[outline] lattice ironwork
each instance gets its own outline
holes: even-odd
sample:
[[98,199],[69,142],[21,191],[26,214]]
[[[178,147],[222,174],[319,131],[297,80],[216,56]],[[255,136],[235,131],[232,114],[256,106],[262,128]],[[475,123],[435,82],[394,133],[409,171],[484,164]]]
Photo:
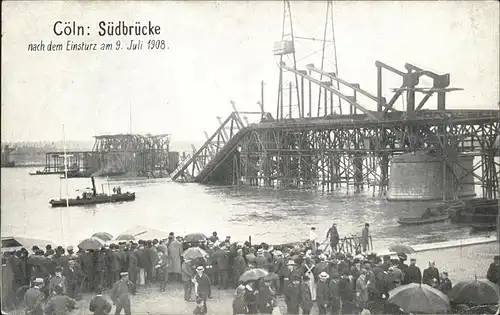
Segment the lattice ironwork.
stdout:
[[203,172],[206,171],[206,166],[210,163],[214,164],[211,168],[216,167],[217,162],[224,159],[226,155],[231,153],[233,148],[237,145],[241,136],[240,131],[246,127],[238,113],[239,112],[234,111],[223,121],[221,123],[219,128],[210,136],[207,135],[207,140],[199,149],[193,148],[193,154],[187,157],[172,174],[171,178],[174,180],[187,181],[191,181],[193,180],[200,181],[200,177],[204,176]]
[[[184,178],[204,183],[257,185],[279,187],[311,188],[329,191],[342,187],[360,190],[369,187],[383,195],[388,189],[390,160],[392,156],[410,152],[434,150],[442,162],[444,171],[450,173],[453,179],[449,187],[443,187],[444,195],[446,190],[456,191],[463,185],[464,178],[472,174],[476,185],[481,185],[484,197],[495,199],[498,195],[498,183],[500,167],[494,157],[499,157],[499,150],[493,146],[500,133],[499,124],[500,110],[447,110],[445,104],[445,93],[461,89],[450,88],[450,74],[439,75],[407,63],[405,73],[377,60],[377,96],[366,91],[357,84],[350,83],[337,77],[334,73],[327,73],[317,69],[311,64],[306,67],[309,72],[282,65],[282,69],[295,73],[301,79],[300,90],[301,100],[301,115],[285,119],[268,117],[260,123],[243,129],[222,148],[219,141],[217,148],[213,150],[211,141],[222,134],[223,127],[218,129],[210,139],[191,159],[175,179],[191,166],[191,170]],[[313,87],[338,96],[351,105],[350,114],[341,115],[325,112],[324,116],[313,117],[312,99]],[[402,78],[401,88],[397,88],[388,102],[382,95],[382,70],[389,71]],[[313,72],[352,89],[352,96],[333,88],[333,84],[319,81],[311,76]],[[465,155],[481,158],[470,170],[464,170],[456,158]],[[433,81],[433,87],[418,87],[420,76],[429,76]],[[405,96],[407,106],[405,111],[395,109],[394,105],[398,98]],[[429,100],[432,94],[437,94],[437,107],[429,107]],[[364,105],[357,97],[358,93],[364,96],[371,104]],[[423,98],[417,103],[416,93],[424,93]],[[322,108],[326,108],[330,99],[325,98]],[[224,123],[235,118],[233,113]],[[376,106],[376,111],[368,109]],[[456,169],[462,169],[459,175]],[[216,162],[212,157],[217,156]]]

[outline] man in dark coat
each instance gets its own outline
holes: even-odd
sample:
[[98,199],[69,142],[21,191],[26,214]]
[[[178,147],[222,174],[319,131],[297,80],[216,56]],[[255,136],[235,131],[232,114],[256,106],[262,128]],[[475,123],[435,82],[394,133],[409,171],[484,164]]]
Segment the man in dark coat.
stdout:
[[[140,275],[144,275],[144,278],[148,277],[147,276],[147,271],[149,267],[150,262],[149,259],[149,255],[148,251],[144,247],[144,245],[140,245],[138,250],[137,251],[138,264]],[[142,279],[139,279],[139,285],[143,285],[141,284]]]
[[107,272],[106,255],[106,250],[103,246],[100,251],[96,251],[94,254],[94,282],[92,288],[94,292],[98,287],[102,287],[104,284],[105,276]]
[[[398,268],[403,272],[403,275],[406,274],[408,267],[408,265],[404,263],[407,259],[407,255],[403,253],[399,253],[401,254],[398,254],[399,262]],[[404,282],[403,284],[405,284]]]
[[76,260],[70,260],[67,272],[65,274],[67,290],[67,295],[74,299],[81,299],[80,294],[82,284],[83,276],[80,265],[78,264]]
[[193,283],[192,280],[194,275],[194,271],[190,260],[185,260],[182,265],[181,270],[182,271],[181,275],[184,286],[184,300],[187,301],[192,301],[191,297],[192,295],[192,287]]
[[98,287],[100,288],[97,288],[97,294],[90,302],[89,307],[89,311],[91,312],[95,315],[106,315],[110,312],[112,307],[110,303],[102,296],[102,288]]
[[115,244],[111,244],[109,250],[106,255],[108,273],[107,274],[107,283],[108,283],[110,287],[117,281],[118,281],[120,277],[119,275],[121,271],[120,257],[119,256],[118,248]]
[[289,284],[295,276],[298,276],[300,281],[301,275],[301,270],[297,266],[293,260],[289,260],[287,264],[287,269],[284,270],[284,287],[287,288]]
[[344,271],[339,281],[339,294],[341,298],[342,308],[342,314],[353,314],[355,305],[354,284],[352,280],[352,276],[349,276],[347,271]]
[[309,284],[309,279],[306,275],[305,277],[304,275],[303,280],[300,284],[300,306],[302,310],[302,314],[310,314],[310,312],[313,306],[313,303],[311,294],[311,290]]
[[205,274],[204,273],[204,267],[199,265],[196,269],[196,274],[194,278],[193,279],[194,284],[195,282],[196,293],[197,297],[203,299],[204,306],[205,310],[205,313],[207,313],[207,307],[206,302],[209,297],[211,297],[211,282],[209,277]]
[[63,290],[61,286],[55,286],[54,296],[49,299],[45,307],[45,315],[63,315],[70,314],[68,313],[76,307],[76,301],[73,299],[63,294]]
[[136,294],[137,290],[137,279],[139,271],[138,258],[138,256],[134,246],[132,246],[130,250],[129,252],[128,250],[128,274],[129,280],[131,283],[131,292],[132,294]]
[[319,314],[326,314],[330,305],[330,294],[331,296],[330,290],[329,281],[328,283],[329,275],[325,272],[323,272],[319,274],[319,280],[317,284],[316,293],[316,301],[318,305]]
[[498,255],[494,257],[494,260],[490,265],[488,269],[486,277],[489,281],[494,283],[500,286],[500,255],[499,257]]
[[429,263],[429,267],[423,271],[422,282],[427,285],[432,286],[434,282],[438,282],[437,283],[438,288],[440,284],[440,275],[438,270],[435,266],[435,262],[431,261]]
[[238,284],[239,278],[245,271],[247,267],[246,261],[243,257],[243,253],[242,249],[238,249],[237,251],[237,255],[234,259],[233,270],[233,284],[236,285]]
[[448,274],[447,272],[443,272],[441,276],[439,290],[445,294],[447,294],[451,291],[452,287],[452,283],[450,279],[448,278]]
[[236,294],[233,300],[232,306],[233,310],[233,315],[235,315],[248,314],[248,307],[247,307],[244,299],[245,287],[246,286],[240,285],[236,288]]
[[110,293],[111,298],[116,307],[115,315],[119,315],[124,308],[125,315],[131,315],[131,310],[130,299],[129,295],[131,283],[128,279],[128,273],[124,272],[120,274],[121,279],[115,283]]
[[299,314],[299,308],[301,299],[300,298],[300,283],[301,283],[299,275],[294,275],[291,280],[288,284],[285,290],[285,300],[287,307],[287,314]]
[[62,294],[66,294],[67,292],[66,286],[67,282],[64,276],[62,275],[63,269],[60,265],[55,268],[55,274],[49,281],[49,290],[51,293],[55,291],[55,287],[60,286],[62,290]]
[[330,304],[331,313],[334,314],[339,314],[340,312],[341,304],[341,300],[340,296],[339,289],[340,274],[336,271],[332,273],[330,282],[329,282]]
[[148,242],[147,252],[148,254],[148,262],[149,262],[147,267],[146,274],[147,274],[146,281],[147,284],[150,284],[155,280],[156,276],[156,271],[155,267],[157,263],[159,258],[157,250],[155,246],[153,246],[152,242]]
[[415,283],[420,284],[422,280],[422,274],[420,268],[416,266],[416,260],[415,258],[411,258],[410,262],[410,266],[409,266],[405,275],[405,284]]
[[84,292],[86,292],[91,291],[93,282],[94,282],[93,251],[85,251],[80,254],[79,257],[78,261],[81,267],[82,267]]
[[44,282],[43,278],[35,278],[33,282],[32,286],[26,291],[24,299],[26,307],[26,315],[43,315],[43,302],[44,296],[40,289]]
[[366,253],[366,252],[369,247],[369,224],[367,223],[365,223],[365,225],[362,231],[361,239],[362,251]]
[[276,293],[271,286],[272,279],[268,276],[264,278],[264,284],[260,286],[257,295],[257,306],[260,313],[265,314],[272,314],[274,306],[276,305]]
[[279,279],[277,282],[277,290],[278,294],[282,294],[284,291],[285,286],[284,285],[284,279],[287,274],[287,267],[281,251],[276,251],[274,252],[275,258],[273,268],[274,273],[278,274]]
[[219,282],[218,280],[219,288],[222,289],[227,290],[229,285],[228,281],[229,279],[229,259],[228,252],[227,252],[222,248],[217,251],[217,264],[219,272]]
[[330,243],[331,249],[334,253],[335,252],[339,249],[337,248],[339,241],[339,234],[337,230],[336,225],[334,222],[331,227],[329,229],[326,236],[326,238],[327,240],[329,236],[330,238]]

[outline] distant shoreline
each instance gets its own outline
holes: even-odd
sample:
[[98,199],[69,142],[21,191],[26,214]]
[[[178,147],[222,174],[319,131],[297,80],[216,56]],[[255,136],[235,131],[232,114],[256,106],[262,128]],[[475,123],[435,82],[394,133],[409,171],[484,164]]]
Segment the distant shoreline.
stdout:
[[0,168],[20,168],[37,167],[43,167],[46,165],[43,163],[29,163],[25,164],[17,164],[14,166],[3,166]]

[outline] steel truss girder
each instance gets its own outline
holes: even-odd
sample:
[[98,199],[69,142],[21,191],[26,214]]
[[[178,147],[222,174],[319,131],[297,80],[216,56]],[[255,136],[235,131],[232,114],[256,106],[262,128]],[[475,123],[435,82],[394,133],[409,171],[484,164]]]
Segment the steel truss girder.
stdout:
[[221,151],[238,132],[244,128],[244,124],[236,111],[233,112],[221,123],[219,128],[210,136],[207,135],[207,141],[197,150],[193,150],[193,154],[186,157],[172,173],[171,180],[180,180],[189,181],[193,180],[202,172],[203,172],[208,163]]
[[480,181],[486,196],[496,197],[499,174],[498,165],[492,157],[499,156],[498,150],[493,149],[494,141],[500,133],[499,121],[492,121],[474,124],[463,121],[443,120],[441,124],[419,124],[409,121],[396,125],[386,126],[378,124],[367,127],[345,128],[338,126],[330,128],[313,128],[305,130],[284,129],[280,130],[271,128],[251,130],[244,136],[240,143],[240,153],[241,175],[244,181],[252,185],[273,186],[277,180],[300,187],[321,187],[328,190],[344,185],[363,189],[364,183],[379,187],[379,191],[386,191],[388,183],[388,161],[390,156],[421,150],[434,150],[440,152],[446,168],[454,177],[454,190],[461,185],[461,181],[468,173],[462,174],[459,179],[454,173],[454,167],[457,163],[453,159],[456,155],[491,156],[467,171]]

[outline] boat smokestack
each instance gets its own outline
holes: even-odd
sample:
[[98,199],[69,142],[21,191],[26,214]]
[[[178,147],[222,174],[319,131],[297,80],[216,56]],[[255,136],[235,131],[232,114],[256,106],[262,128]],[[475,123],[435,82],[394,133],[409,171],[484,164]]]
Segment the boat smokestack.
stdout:
[[91,176],[92,186],[93,196],[96,196],[96,193],[95,180],[93,176]]

